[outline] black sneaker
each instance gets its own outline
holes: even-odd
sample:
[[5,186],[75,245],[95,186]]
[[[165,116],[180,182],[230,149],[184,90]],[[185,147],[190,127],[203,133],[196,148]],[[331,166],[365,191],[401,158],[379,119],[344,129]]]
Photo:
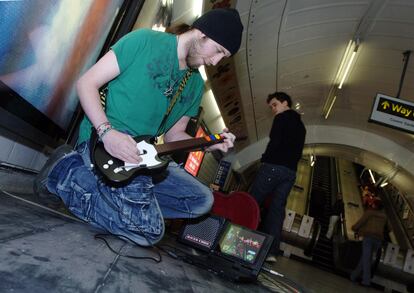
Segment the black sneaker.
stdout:
[[50,156],[36,177],[34,181],[33,188],[34,192],[42,203],[53,207],[61,204],[61,199],[57,196],[49,192],[46,186],[48,176],[51,168],[55,166],[57,162],[68,154],[74,151],[72,147],[66,144],[64,144],[55,149]]

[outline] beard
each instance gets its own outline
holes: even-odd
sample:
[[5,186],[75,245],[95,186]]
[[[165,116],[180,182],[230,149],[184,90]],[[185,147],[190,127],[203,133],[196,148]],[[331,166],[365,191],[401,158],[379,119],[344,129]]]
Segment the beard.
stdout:
[[199,41],[195,40],[191,43],[191,44],[189,48],[188,53],[186,57],[186,63],[188,67],[196,69],[197,68],[203,65],[204,65],[204,60],[200,54],[199,53],[200,46]]
[[194,56],[187,56],[186,61],[187,66],[191,68],[196,69],[201,66],[205,64],[204,63],[200,57]]

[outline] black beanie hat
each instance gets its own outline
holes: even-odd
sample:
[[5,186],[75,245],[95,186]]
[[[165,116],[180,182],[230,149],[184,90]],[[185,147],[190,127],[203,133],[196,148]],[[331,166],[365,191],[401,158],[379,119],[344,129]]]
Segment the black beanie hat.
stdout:
[[233,55],[239,50],[241,42],[243,28],[238,11],[231,8],[218,8],[209,11],[193,22],[192,27],[198,29],[208,37],[221,45],[229,51]]

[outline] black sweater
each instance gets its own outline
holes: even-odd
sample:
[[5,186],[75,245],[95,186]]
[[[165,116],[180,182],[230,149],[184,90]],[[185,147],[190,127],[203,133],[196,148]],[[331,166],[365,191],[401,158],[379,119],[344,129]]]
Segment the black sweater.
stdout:
[[262,156],[261,161],[267,163],[278,165],[282,165],[292,170],[297,171],[297,164],[301,157],[304,145],[306,130],[300,116],[296,111],[289,109],[275,116],[273,122],[269,137],[271,138],[264,153]]

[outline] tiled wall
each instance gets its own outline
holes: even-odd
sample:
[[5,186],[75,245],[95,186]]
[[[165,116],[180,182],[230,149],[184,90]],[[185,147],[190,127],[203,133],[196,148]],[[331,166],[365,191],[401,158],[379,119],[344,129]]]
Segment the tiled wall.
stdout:
[[0,162],[4,162],[22,167],[31,169],[36,170],[40,170],[43,165],[47,159],[46,155],[38,151],[32,149],[26,146],[13,141],[5,137],[0,136]]

